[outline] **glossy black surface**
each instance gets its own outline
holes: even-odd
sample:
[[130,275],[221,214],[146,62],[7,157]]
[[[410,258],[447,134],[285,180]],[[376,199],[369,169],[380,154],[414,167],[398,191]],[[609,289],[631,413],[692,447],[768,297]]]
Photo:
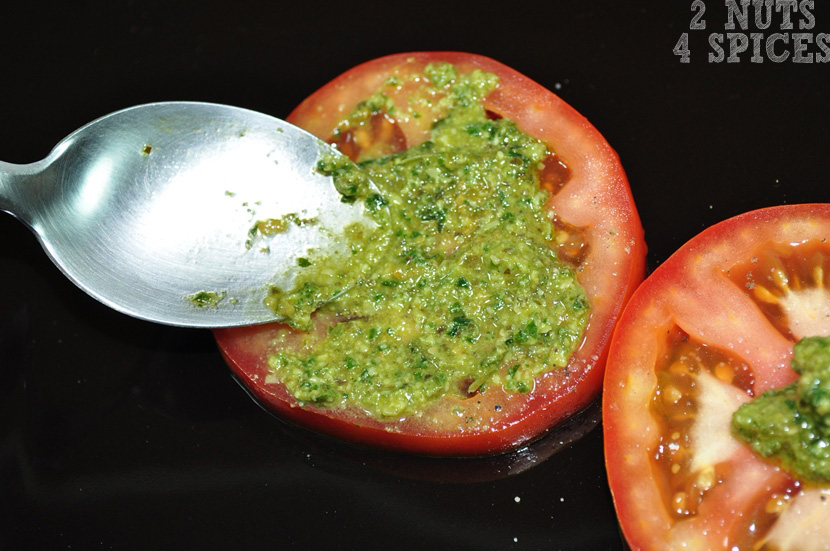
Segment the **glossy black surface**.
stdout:
[[[6,214],[0,218],[0,549],[326,548],[619,550],[624,549],[604,474],[601,428],[596,407],[527,450],[497,458],[465,461],[418,459],[355,449],[287,426],[259,408],[230,376],[208,332],[156,326],[121,316],[90,299],[61,276],[25,227]],[[96,117],[130,105],[161,100],[204,100],[237,105],[284,117],[302,98],[350,66],[384,54],[418,50],[460,50],[489,55],[554,90],[596,125],[622,157],[646,231],[651,269],[706,226],[744,211],[775,204],[828,201],[830,115],[830,66],[826,63],[750,63],[750,51],[737,63],[708,63],[708,35],[726,32],[724,1],[706,1],[706,31],[690,31],[690,2],[616,1],[517,3],[491,8],[479,3],[463,10],[445,2],[389,3],[367,7],[348,2],[324,11],[307,2],[242,1],[229,3],[112,0],[108,2],[18,3],[0,16],[0,160],[22,163],[41,159],[63,136]],[[815,2],[813,35],[829,32],[830,4]],[[682,32],[690,32],[691,63],[684,64],[671,52]]]

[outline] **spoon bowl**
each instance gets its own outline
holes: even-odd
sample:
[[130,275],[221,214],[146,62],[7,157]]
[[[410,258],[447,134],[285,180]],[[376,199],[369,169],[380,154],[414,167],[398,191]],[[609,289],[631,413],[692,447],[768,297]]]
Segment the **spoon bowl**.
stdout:
[[[0,162],[0,209],[12,214],[33,230],[53,262],[79,287],[108,306],[134,317],[169,325],[193,327],[232,327],[273,321],[276,317],[263,303],[271,285],[289,289],[299,269],[298,260],[313,250],[336,254],[340,245],[337,238],[349,224],[366,221],[362,204],[345,205],[330,178],[316,169],[323,157],[341,154],[314,136],[284,121],[256,112],[229,106],[195,102],[163,102],[132,107],[106,116],[84,126],[61,141],[43,161],[22,165]],[[260,232],[264,220],[272,231]]]

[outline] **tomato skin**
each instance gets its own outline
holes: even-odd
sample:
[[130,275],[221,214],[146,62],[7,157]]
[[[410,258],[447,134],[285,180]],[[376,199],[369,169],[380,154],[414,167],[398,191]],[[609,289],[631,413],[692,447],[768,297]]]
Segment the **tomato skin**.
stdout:
[[750,299],[751,287],[741,288],[728,280],[728,272],[742,261],[754,262],[759,253],[778,245],[789,247],[808,242],[825,242],[830,236],[830,204],[808,204],[772,207],[749,212],[714,225],[690,240],[654,271],[635,292],[621,316],[611,342],[603,391],[603,420],[606,462],[609,482],[623,532],[632,550],[655,551],[675,548],[708,550],[727,549],[756,549],[757,542],[743,523],[763,507],[773,494],[786,492],[798,483],[787,474],[758,458],[743,444],[723,463],[725,473],[715,491],[701,502],[700,513],[693,519],[678,521],[669,514],[670,496],[665,495],[654,462],[661,427],[652,407],[658,380],[656,372],[669,332],[678,327],[692,338],[713,349],[728,351],[752,368],[754,395],[789,384],[797,377],[789,367],[794,341],[777,330]]
[[[337,124],[361,101],[372,95],[393,73],[408,74],[421,71],[429,63],[450,62],[462,73],[478,69],[498,75],[501,86],[483,102],[489,111],[514,121],[522,130],[548,143],[570,168],[570,179],[548,204],[562,221],[583,231],[590,248],[577,277],[591,299],[592,312],[585,338],[566,370],[538,378],[535,390],[527,395],[509,394],[495,388],[471,400],[448,399],[419,418],[382,423],[361,412],[328,410],[297,404],[280,384],[264,384],[270,334],[286,328],[276,325],[215,331],[219,347],[232,370],[262,403],[294,423],[358,444],[411,453],[442,456],[472,456],[503,452],[527,442],[590,404],[600,391],[607,347],[617,317],[628,297],[643,277],[646,252],[640,222],[627,181],[616,154],[593,126],[557,96],[519,73],[491,59],[459,52],[424,52],[393,55],[367,62],[351,69],[308,97],[286,119],[324,139],[330,139]],[[432,119],[398,120],[410,148],[427,137]],[[472,431],[464,426],[464,418],[488,419]],[[407,90],[396,101],[406,102]]]

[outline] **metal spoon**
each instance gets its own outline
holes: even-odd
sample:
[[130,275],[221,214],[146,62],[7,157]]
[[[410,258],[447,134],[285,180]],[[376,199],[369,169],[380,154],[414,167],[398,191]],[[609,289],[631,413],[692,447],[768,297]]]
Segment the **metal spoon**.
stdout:
[[[312,249],[337,251],[337,237],[347,225],[365,219],[362,205],[344,205],[330,178],[315,170],[321,157],[338,153],[310,134],[283,121],[241,108],[196,102],[165,102],[132,107],[101,118],[68,135],[43,161],[21,165],[0,162],[0,210],[8,211],[32,229],[55,264],[79,287],[108,306],[134,317],[169,325],[196,327],[228,327],[255,324],[273,320],[275,316],[263,303],[269,284],[289,289],[298,269],[298,261]],[[274,220],[287,224],[285,233],[270,235],[256,231],[257,221]]]

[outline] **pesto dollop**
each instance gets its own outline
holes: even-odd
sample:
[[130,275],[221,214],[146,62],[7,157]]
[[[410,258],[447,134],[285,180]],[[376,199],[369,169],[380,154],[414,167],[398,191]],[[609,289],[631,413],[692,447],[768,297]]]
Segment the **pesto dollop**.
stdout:
[[733,414],[732,425],[734,434],[749,445],[760,456],[780,462],[783,468],[801,480],[816,483],[830,483],[830,337],[811,337],[803,339],[794,346],[792,368],[801,376],[798,381],[782,389],[766,392],[751,402],[743,405]]
[[[421,78],[434,88],[448,115],[434,125],[428,140],[402,153],[356,164],[326,160],[319,170],[332,175],[345,203],[362,202],[378,227],[351,226],[345,237],[350,254],[337,258],[309,258],[292,291],[273,289],[268,301],[273,310],[296,329],[311,330],[313,313],[337,320],[322,340],[310,332],[301,347],[286,347],[268,360],[274,379],[283,382],[298,401],[328,407],[356,405],[380,420],[397,418],[422,411],[428,404],[449,394],[465,397],[497,384],[512,392],[531,392],[538,374],[565,366],[581,339],[589,314],[589,302],[572,269],[561,262],[552,248],[553,225],[545,207],[549,195],[539,187],[538,171],[549,152],[544,144],[520,131],[511,120],[489,118],[481,102],[498,84],[495,76],[480,72],[460,76],[450,64],[427,68]],[[339,130],[360,125],[372,115],[390,109],[381,89],[344,121]],[[385,86],[397,86],[393,78]]]

